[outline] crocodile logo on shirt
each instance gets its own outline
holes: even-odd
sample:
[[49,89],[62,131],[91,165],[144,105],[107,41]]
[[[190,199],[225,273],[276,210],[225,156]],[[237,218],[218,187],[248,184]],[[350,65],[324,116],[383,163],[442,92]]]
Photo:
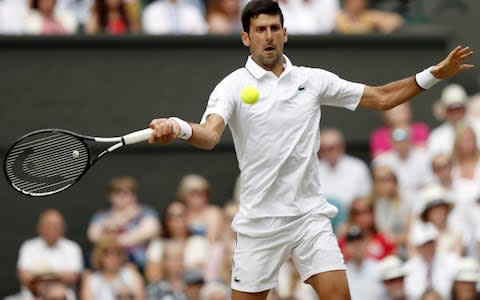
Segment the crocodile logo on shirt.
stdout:
[[304,85],[300,85],[298,88],[298,91],[302,91],[305,90],[305,86]]

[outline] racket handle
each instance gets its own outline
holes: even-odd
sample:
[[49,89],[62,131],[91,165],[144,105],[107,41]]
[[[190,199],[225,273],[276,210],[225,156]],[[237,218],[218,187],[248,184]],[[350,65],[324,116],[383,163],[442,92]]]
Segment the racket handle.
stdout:
[[143,142],[148,140],[151,135],[153,131],[151,128],[146,128],[148,129],[145,129],[133,132],[124,136],[123,137],[124,142],[126,145],[131,144],[133,144]]

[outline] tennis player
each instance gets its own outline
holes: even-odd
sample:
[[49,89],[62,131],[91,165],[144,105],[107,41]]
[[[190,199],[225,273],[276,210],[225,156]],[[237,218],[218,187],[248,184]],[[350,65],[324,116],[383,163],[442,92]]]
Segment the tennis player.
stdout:
[[[189,123],[177,117],[154,119],[149,126],[154,130],[149,143],[168,144],[179,138],[201,149],[212,149],[218,143],[226,125],[230,126],[241,173],[241,185],[240,208],[231,225],[237,233],[237,242],[234,252],[231,284],[234,300],[265,299],[269,290],[275,287],[278,270],[287,258],[291,257],[303,281],[312,285],[322,300],[350,299],[343,258],[332,230],[329,218],[337,214],[337,209],[328,204],[321,190],[317,154],[319,147],[319,126],[322,104],[355,110],[358,106],[381,110],[387,110],[407,101],[442,80],[474,66],[463,62],[474,54],[468,47],[457,47],[441,62],[413,76],[381,86],[373,87],[344,80],[334,74],[321,69],[295,66],[283,53],[284,45],[287,41],[287,32],[283,25],[283,16],[277,2],[272,0],[253,0],[246,5],[242,13],[243,30],[241,40],[251,53],[244,68],[236,70],[220,82],[212,92],[200,124]],[[239,98],[244,86],[256,86],[261,96],[255,104],[247,105]]]

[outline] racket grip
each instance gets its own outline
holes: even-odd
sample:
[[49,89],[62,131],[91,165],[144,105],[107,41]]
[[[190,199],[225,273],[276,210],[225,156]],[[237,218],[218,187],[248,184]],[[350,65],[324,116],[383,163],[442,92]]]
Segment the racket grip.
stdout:
[[151,128],[147,128],[147,129],[136,131],[123,136],[124,143],[127,145],[129,144],[133,144],[143,142],[148,140],[151,135],[153,131]]

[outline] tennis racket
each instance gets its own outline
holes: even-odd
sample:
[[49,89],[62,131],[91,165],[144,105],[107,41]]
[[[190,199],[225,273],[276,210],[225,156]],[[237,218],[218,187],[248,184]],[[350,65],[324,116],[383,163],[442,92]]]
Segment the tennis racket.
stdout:
[[[148,128],[130,133],[124,136],[107,138],[87,136],[61,129],[43,129],[26,134],[17,140],[9,149],[4,160],[4,171],[9,184],[18,191],[28,196],[46,196],[58,193],[68,188],[78,181],[97,161],[105,155],[116,150],[125,145],[147,141],[153,130]],[[91,145],[86,142],[107,143],[116,143],[96,156],[92,157]]]

